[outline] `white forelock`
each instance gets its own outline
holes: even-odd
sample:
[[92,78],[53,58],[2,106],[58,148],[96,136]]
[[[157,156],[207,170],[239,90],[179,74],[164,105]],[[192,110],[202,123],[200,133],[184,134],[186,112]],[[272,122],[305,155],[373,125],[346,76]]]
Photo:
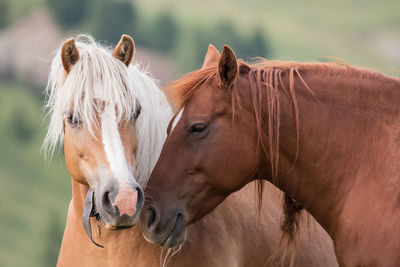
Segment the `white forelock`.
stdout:
[[145,185],[157,160],[166,136],[166,129],[172,112],[163,93],[158,86],[155,80],[139,64],[132,64],[127,68],[123,63],[112,56],[112,49],[96,43],[94,39],[87,35],[81,35],[75,38],[80,57],[66,77],[61,60],[61,46],[58,50],[52,62],[48,83],[46,90],[47,102],[45,106],[50,121],[48,131],[43,146],[49,157],[53,154],[58,145],[62,144],[64,139],[63,128],[63,120],[67,112],[72,111],[74,116],[78,117],[81,123],[86,125],[91,133],[96,126],[96,115],[101,113],[101,105],[96,105],[94,99],[105,100],[108,105],[117,107],[116,121],[129,120],[134,116],[139,103],[141,107],[141,113],[136,123],[138,139],[138,152],[136,160],[136,172],[135,176],[141,185]]
[[167,128],[173,114],[170,106],[164,94],[155,82],[149,75],[147,71],[139,71],[137,65],[130,67],[129,75],[132,83],[143,88],[136,90],[136,95],[142,109],[142,112],[137,121],[136,126],[138,141],[138,153],[136,159],[136,177],[140,185],[144,186],[146,184],[157,161],[161,152],[167,133]]

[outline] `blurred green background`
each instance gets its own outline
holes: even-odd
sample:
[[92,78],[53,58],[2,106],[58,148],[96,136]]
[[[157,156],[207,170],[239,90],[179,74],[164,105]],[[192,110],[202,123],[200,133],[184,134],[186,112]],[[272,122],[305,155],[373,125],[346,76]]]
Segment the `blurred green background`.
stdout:
[[55,266],[71,195],[70,180],[61,152],[49,162],[44,161],[40,149],[47,125],[42,119],[43,91],[45,87],[49,64],[52,54],[65,38],[80,32],[91,33],[96,39],[115,44],[123,33],[131,34],[137,46],[135,60],[149,66],[152,73],[164,84],[178,77],[182,74],[200,67],[209,43],[214,43],[219,50],[225,43],[233,47],[238,56],[247,59],[257,56],[300,61],[326,61],[328,56],[343,59],[348,63],[376,69],[390,75],[398,76],[400,67],[400,0],[373,1],[357,0],[324,1],[320,0],[286,1],[247,0],[224,1],[206,0],[199,1],[149,0],[126,1],[116,0],[0,0],[0,234],[0,266]]

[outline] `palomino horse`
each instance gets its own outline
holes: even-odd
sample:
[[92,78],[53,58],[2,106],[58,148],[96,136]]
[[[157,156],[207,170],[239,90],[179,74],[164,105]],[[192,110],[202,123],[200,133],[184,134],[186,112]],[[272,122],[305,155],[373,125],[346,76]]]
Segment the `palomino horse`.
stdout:
[[167,139],[148,184],[149,201],[142,212],[141,223],[148,238],[154,241],[177,238],[183,234],[184,225],[191,224],[209,212],[229,195],[254,179],[269,181],[300,203],[326,230],[334,241],[336,255],[341,266],[399,266],[400,262],[400,147],[400,81],[375,72],[338,64],[306,64],[262,61],[253,65],[237,60],[232,50],[225,45],[221,57],[214,47],[206,68],[194,72],[171,84],[166,96],[174,100],[181,117]]
[[[67,222],[57,266],[154,266],[165,265],[169,260],[172,266],[261,266],[267,261],[279,239],[279,193],[270,187],[271,196],[265,199],[273,206],[262,210],[260,215],[255,208],[254,187],[233,195],[206,218],[189,227],[184,245],[179,248],[170,249],[162,255],[162,249],[145,241],[138,227],[115,231],[110,231],[132,226],[141,201],[139,185],[144,187],[161,150],[172,113],[164,95],[151,77],[137,65],[129,64],[134,54],[133,40],[127,36],[123,36],[113,52],[107,48],[95,43],[89,36],[81,36],[76,42],[72,39],[66,41],[61,47],[53,61],[48,85],[50,126],[45,143],[51,152],[59,142],[64,141],[66,162],[72,178],[72,200],[69,208]],[[336,266],[331,240],[320,227],[311,228],[310,236],[304,234],[301,244],[303,248],[296,259],[296,266]],[[259,217],[259,227],[248,227]],[[90,239],[93,231],[93,241],[105,248],[96,247]]]

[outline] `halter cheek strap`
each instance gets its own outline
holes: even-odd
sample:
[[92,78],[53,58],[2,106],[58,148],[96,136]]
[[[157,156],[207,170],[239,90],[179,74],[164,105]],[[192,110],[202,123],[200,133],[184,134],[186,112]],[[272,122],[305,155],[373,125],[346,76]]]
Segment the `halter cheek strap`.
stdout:
[[90,217],[95,217],[97,216],[94,209],[94,193],[93,189],[90,188],[86,196],[85,200],[83,213],[82,218],[82,220],[85,231],[92,242],[96,245],[102,248],[104,248],[105,247],[95,242],[92,237],[91,225],[90,221]]

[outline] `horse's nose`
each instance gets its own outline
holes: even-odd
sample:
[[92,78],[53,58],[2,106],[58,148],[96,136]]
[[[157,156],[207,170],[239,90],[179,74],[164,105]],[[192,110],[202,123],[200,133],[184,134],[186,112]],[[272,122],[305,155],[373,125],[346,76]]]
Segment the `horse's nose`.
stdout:
[[103,191],[103,194],[101,198],[101,203],[105,211],[111,215],[116,216],[118,215],[121,216],[125,214],[130,217],[134,216],[142,208],[144,201],[144,194],[142,188],[138,185],[132,185],[127,182],[126,183],[110,185],[107,189]]
[[184,241],[185,235],[185,221],[182,208],[176,207],[165,214],[163,212],[162,207],[160,207],[154,203],[146,204],[145,207],[141,213],[140,222],[141,227],[143,235],[148,242],[157,244],[164,248],[169,248],[180,244]]
[[160,219],[159,213],[155,207],[150,205],[151,206],[148,206],[142,214],[142,221],[148,230],[149,229],[154,228],[159,222],[159,217]]

